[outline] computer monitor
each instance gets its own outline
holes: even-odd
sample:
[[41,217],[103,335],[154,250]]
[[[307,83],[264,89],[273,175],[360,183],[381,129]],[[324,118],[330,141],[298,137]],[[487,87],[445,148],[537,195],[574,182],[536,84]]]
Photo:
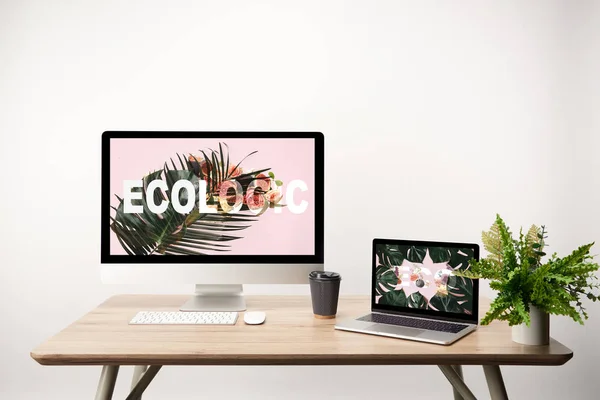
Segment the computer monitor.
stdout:
[[262,283],[306,283],[310,271],[323,269],[324,253],[324,136],[320,133],[279,132],[140,132],[107,131],[102,134],[102,206],[101,247],[102,281],[108,283],[196,283],[196,295],[180,308],[184,311],[240,311],[245,309],[241,284]]

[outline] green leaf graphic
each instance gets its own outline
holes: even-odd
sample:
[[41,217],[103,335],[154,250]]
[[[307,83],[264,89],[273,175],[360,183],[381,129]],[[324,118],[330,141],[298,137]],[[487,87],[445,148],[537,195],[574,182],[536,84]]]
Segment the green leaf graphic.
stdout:
[[411,294],[408,298],[408,307],[413,308],[424,309],[426,308],[427,302],[424,296],[419,292],[416,292]]
[[401,307],[407,307],[407,302],[408,304],[407,298],[405,293],[403,289],[399,290],[394,290],[387,292],[383,294],[379,301],[379,304],[386,305],[391,305]]

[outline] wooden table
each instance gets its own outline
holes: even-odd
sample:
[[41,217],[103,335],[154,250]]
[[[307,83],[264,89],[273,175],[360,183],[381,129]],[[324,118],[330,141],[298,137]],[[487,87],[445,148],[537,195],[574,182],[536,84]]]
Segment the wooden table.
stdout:
[[[187,300],[188,296],[174,295],[121,295],[113,297],[33,350],[30,355],[42,365],[103,365],[96,399],[111,399],[119,366],[136,365],[131,394],[126,399],[138,399],[163,365],[438,365],[455,389],[455,398],[475,399],[462,379],[461,365],[483,365],[492,398],[503,399],[507,397],[499,365],[563,365],[573,356],[572,351],[552,338],[549,346],[526,346],[511,342],[511,331],[507,324],[498,322],[483,327],[450,346],[443,346],[334,330],[335,320],[314,319],[309,296],[246,296],[248,310],[263,310],[268,314],[265,324],[256,326],[244,325],[242,312],[235,326],[169,325],[128,325],[131,318],[139,311],[175,311]],[[338,318],[353,318],[369,312],[369,298],[365,296],[340,297]],[[490,304],[482,302],[481,308],[484,313]]]

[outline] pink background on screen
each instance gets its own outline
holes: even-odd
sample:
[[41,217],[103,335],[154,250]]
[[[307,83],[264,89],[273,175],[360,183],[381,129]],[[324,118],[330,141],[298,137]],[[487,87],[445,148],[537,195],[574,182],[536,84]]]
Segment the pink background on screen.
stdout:
[[[116,207],[119,203],[114,194],[123,196],[123,180],[138,180],[149,173],[162,168],[164,163],[172,158],[179,167],[176,154],[199,154],[199,148],[205,151],[209,148],[218,151],[218,142],[226,142],[229,147],[230,164],[236,165],[248,154],[254,151],[259,151],[242,162],[241,167],[245,170],[270,168],[277,179],[283,181],[283,194],[290,180],[300,179],[304,181],[309,189],[305,192],[294,190],[294,202],[299,205],[303,199],[309,203],[303,214],[293,214],[286,206],[279,215],[270,208],[246,229],[229,234],[243,237],[226,243],[231,245],[230,251],[218,253],[224,255],[314,255],[314,220],[315,216],[314,187],[314,139],[204,139],[162,138],[160,139],[111,139],[110,180],[111,205]],[[115,234],[111,230],[110,249],[112,255],[127,254],[118,241]],[[213,251],[206,254],[217,254]],[[286,203],[285,196],[282,203]]]

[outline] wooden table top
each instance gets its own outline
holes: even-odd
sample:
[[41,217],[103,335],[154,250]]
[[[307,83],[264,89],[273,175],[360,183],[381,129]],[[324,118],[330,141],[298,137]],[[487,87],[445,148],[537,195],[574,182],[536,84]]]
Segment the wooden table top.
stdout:
[[[314,319],[309,296],[246,296],[248,311],[261,310],[267,313],[265,325],[244,325],[242,312],[235,326],[179,325],[128,325],[129,320],[139,311],[174,311],[190,297],[179,295],[119,295],[113,297],[33,350],[30,355],[42,365],[403,365],[478,364],[513,365],[562,365],[572,357],[572,351],[552,338],[549,346],[526,346],[511,342],[511,329],[506,323],[493,322],[449,346],[445,346],[377,336],[334,330],[335,320]],[[369,296],[341,296],[337,318],[354,318],[370,311]],[[485,312],[489,305],[482,301],[480,308]]]

